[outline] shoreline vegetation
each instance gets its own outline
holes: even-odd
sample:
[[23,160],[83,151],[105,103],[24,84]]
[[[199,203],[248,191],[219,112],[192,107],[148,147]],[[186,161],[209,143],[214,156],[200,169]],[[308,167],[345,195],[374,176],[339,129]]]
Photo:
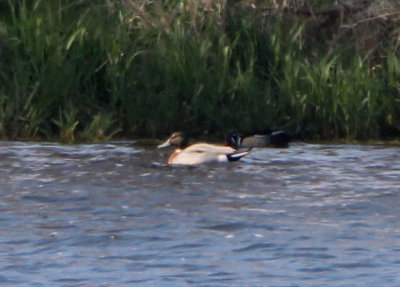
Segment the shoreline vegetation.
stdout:
[[55,140],[66,142],[148,137],[162,138],[177,129],[201,136],[210,135],[221,136],[229,130],[254,131],[265,129],[284,130],[302,140],[397,141],[400,137],[400,6],[396,0],[344,0],[340,1],[250,0],[167,0],[161,1],[139,0],[31,0],[8,0],[0,2],[0,139]]

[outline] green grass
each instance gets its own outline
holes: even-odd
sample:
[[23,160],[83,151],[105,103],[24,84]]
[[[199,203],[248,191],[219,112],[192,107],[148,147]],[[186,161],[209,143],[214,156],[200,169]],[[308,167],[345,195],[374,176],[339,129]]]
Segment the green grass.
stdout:
[[400,66],[399,57],[388,43],[384,53],[365,53],[356,46],[350,48],[343,43],[328,52],[325,44],[313,39],[311,48],[306,40],[309,35],[301,21],[291,21],[279,16],[263,16],[262,11],[245,5],[226,8],[216,1],[207,7],[194,0],[144,1],[67,0],[47,1],[10,0],[2,5],[2,21],[0,25],[0,137],[6,139],[57,139],[67,142],[141,136],[162,137],[174,130],[189,131],[194,134],[206,133],[221,134],[232,128],[248,131],[266,128],[283,129],[307,139],[371,139],[400,137]]

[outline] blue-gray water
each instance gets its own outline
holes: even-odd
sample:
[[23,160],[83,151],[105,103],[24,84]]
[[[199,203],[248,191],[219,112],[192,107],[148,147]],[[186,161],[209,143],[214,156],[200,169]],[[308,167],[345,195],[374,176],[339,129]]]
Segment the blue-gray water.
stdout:
[[400,286],[400,148],[366,145],[320,145],[294,144],[288,149],[254,149],[248,157],[239,162],[195,167],[172,167],[165,165],[167,153],[122,142],[88,145],[63,145],[47,143],[0,142],[0,286],[238,286]]

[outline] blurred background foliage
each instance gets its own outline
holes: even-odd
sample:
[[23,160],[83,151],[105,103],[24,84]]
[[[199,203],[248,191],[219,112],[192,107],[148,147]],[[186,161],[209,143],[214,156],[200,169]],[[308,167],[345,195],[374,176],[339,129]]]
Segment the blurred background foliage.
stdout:
[[291,1],[180,0],[151,1],[147,0],[1,0],[0,5],[0,137],[4,139],[54,139],[68,142],[129,137],[162,137],[174,130],[190,131],[193,135],[207,134],[222,135],[228,130],[255,131],[265,129],[284,129],[302,139],[384,139],[400,137],[400,66],[399,61],[400,5],[394,0]]

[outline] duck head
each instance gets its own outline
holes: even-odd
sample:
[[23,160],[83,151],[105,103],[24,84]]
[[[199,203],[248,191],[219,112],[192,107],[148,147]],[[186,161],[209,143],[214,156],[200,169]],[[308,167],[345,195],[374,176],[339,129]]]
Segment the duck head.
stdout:
[[171,134],[171,135],[165,142],[157,146],[157,148],[162,148],[170,146],[174,146],[182,148],[186,147],[188,143],[188,139],[187,138],[183,132],[175,132]]
[[236,149],[241,146],[242,141],[243,139],[243,135],[238,133],[231,133],[226,136],[226,143],[227,145],[232,147]]

